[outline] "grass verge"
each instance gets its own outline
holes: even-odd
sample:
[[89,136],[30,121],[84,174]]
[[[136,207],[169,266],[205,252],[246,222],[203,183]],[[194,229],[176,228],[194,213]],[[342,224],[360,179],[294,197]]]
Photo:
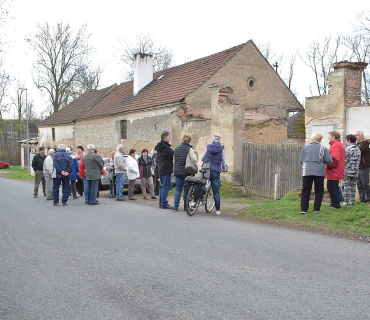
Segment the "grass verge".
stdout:
[[367,204],[363,203],[356,204],[353,206],[346,206],[339,210],[327,208],[325,204],[322,204],[320,214],[313,214],[313,203],[310,203],[310,208],[308,213],[304,215],[300,215],[300,198],[291,193],[277,201],[265,201],[261,203],[252,204],[240,215],[247,218],[267,220],[272,220],[305,225],[327,230],[348,231],[361,234],[370,235],[370,210]]
[[[241,197],[241,195],[240,188],[234,186],[230,183],[223,181],[221,183],[220,190],[220,194],[221,198],[237,198]],[[175,193],[176,188],[174,185],[174,188],[169,191],[169,195],[174,195]]]
[[7,169],[1,170],[0,172],[1,176],[11,178],[9,179],[24,180],[30,180],[34,179],[34,176],[30,175],[28,175],[28,169],[22,169],[21,166],[11,166]]

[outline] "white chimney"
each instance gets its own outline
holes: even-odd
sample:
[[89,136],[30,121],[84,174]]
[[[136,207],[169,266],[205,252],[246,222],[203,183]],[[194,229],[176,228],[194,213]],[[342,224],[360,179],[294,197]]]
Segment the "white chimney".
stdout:
[[143,88],[150,83],[153,79],[153,56],[151,55],[138,53],[134,55],[134,95],[135,95]]

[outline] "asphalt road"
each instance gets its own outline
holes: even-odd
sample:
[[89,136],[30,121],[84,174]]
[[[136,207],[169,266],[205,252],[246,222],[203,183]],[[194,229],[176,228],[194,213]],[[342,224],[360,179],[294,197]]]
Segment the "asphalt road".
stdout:
[[119,202],[106,198],[100,198],[101,206],[88,206],[80,199],[68,202],[68,207],[55,207],[43,197],[32,198],[33,187],[31,183],[0,178],[0,319],[232,319],[370,319],[370,244],[205,214],[196,214],[189,218],[184,211],[176,212],[130,202]]

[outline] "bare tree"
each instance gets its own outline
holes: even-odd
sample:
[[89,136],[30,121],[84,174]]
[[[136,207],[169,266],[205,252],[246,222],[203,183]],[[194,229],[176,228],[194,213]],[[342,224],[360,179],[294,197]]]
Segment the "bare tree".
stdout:
[[[295,96],[297,95],[297,91],[292,86],[293,77],[294,73],[294,68],[296,60],[297,53],[291,55],[290,59],[288,61],[284,58],[284,54],[278,53],[278,51],[271,46],[270,42],[265,43],[258,44],[258,47],[261,53],[272,66]],[[286,71],[286,64],[288,69]]]
[[4,104],[4,98],[6,95],[7,91],[10,81],[10,75],[6,72],[2,55],[4,51],[5,44],[4,39],[6,39],[6,35],[3,34],[3,27],[8,17],[9,11],[9,0],[0,0],[0,120],[3,114],[7,109],[8,105]]
[[153,71],[157,72],[174,66],[173,59],[173,55],[172,50],[164,46],[159,45],[155,39],[148,33],[138,33],[136,36],[134,41],[129,38],[120,41],[120,48],[117,49],[118,53],[117,57],[124,68],[124,76],[127,80],[131,80],[133,77],[133,68],[134,56],[136,53],[149,54],[153,55]]
[[[100,68],[91,69],[90,54],[95,50],[89,45],[90,35],[86,29],[86,25],[84,25],[74,33],[69,24],[65,24],[61,21],[53,28],[48,22],[43,25],[38,25],[38,29],[34,35],[26,39],[37,56],[34,66],[33,79],[36,86],[41,90],[46,92],[52,107],[52,112],[56,112],[61,108],[66,105],[74,98],[76,92],[82,92],[83,88],[86,90],[96,85],[102,71]],[[86,74],[93,74],[96,73],[94,77],[95,81],[87,85],[83,80]]]
[[310,43],[307,52],[302,56],[300,53],[299,55],[302,61],[313,71],[315,79],[316,88],[319,95],[325,95],[328,91],[327,76],[331,69],[331,65],[335,62],[339,61],[344,60],[347,54],[345,51],[341,50],[341,37],[342,36],[338,35],[334,37],[331,34],[322,40],[316,40]]
[[[343,38],[343,42],[346,47],[350,50],[350,58],[349,56],[350,61],[363,62],[369,62],[370,54],[370,38],[362,33],[358,32],[353,32],[353,33]],[[369,76],[365,69],[362,74],[363,78],[362,89],[362,100],[363,104],[370,104],[370,97]]]

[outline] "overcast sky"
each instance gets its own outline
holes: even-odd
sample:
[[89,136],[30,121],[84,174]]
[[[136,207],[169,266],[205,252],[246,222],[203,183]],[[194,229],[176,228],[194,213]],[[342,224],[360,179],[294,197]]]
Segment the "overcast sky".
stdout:
[[[23,40],[26,36],[34,33],[38,24],[48,21],[53,24],[59,21],[69,22],[75,30],[85,23],[92,34],[92,41],[97,50],[94,59],[105,67],[101,83],[103,87],[124,81],[116,57],[119,40],[128,35],[134,35],[139,32],[150,32],[161,44],[173,49],[175,63],[179,64],[222,51],[245,42],[251,39],[257,44],[270,42],[271,46],[287,57],[298,50],[302,53],[306,52],[308,44],[318,37],[336,33],[347,34],[351,29],[351,21],[355,20],[355,14],[370,9],[369,0],[355,0],[348,2],[339,2],[316,0],[302,2],[296,1],[239,1],[199,0],[175,1],[162,0],[152,1],[143,0],[139,1],[102,1],[72,0],[57,1],[53,0],[13,0],[10,6],[10,13],[4,29],[8,43],[7,52],[4,56],[6,67],[11,76],[21,81],[28,89],[28,98],[34,100],[37,112],[46,108],[46,100],[41,98],[40,93],[33,83],[31,75],[33,55],[28,44]],[[298,101],[303,102],[305,97],[310,96],[309,84],[314,82],[310,70],[297,58],[292,87],[298,92]]]

